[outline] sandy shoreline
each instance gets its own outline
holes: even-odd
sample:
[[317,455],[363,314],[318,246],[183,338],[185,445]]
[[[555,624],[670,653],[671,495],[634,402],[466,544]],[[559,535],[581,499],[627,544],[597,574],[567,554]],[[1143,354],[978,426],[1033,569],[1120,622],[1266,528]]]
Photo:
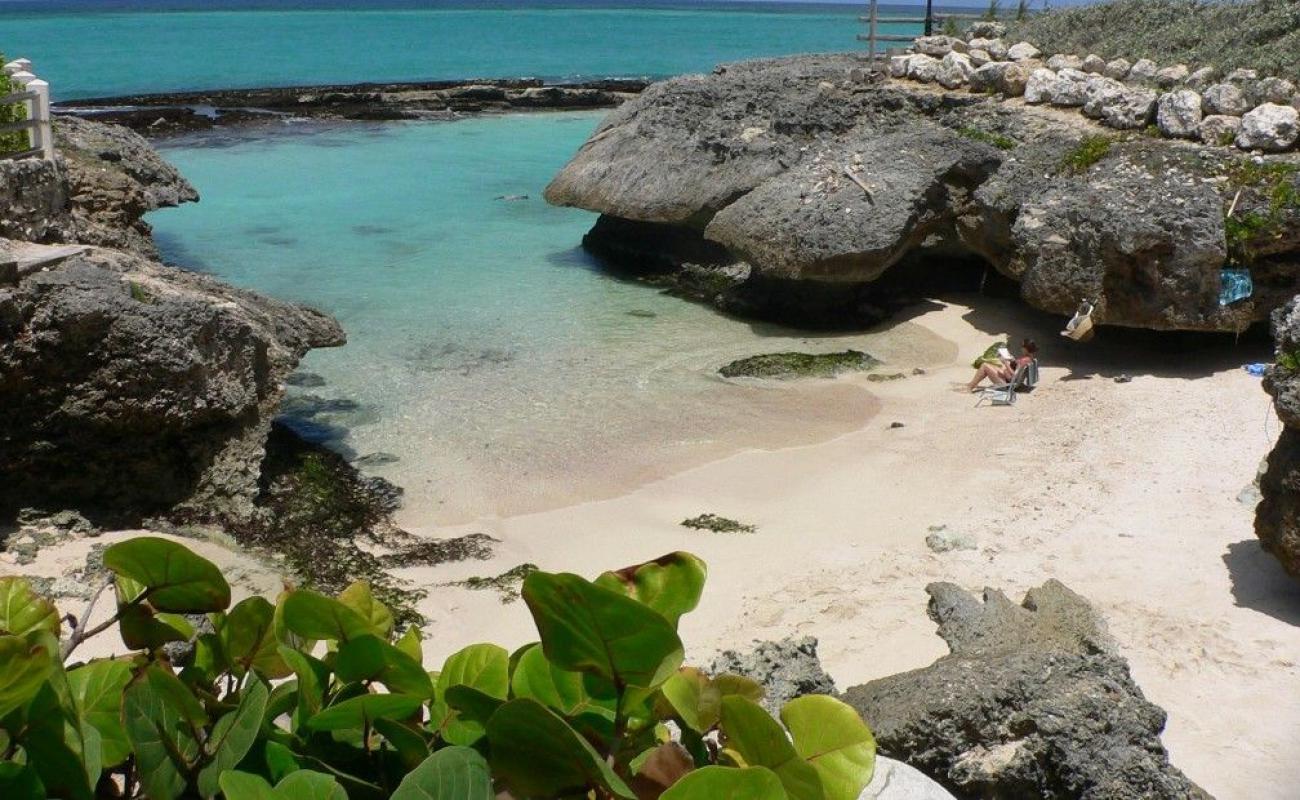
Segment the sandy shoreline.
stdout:
[[[790,635],[816,635],[823,661],[841,689],[876,677],[924,666],[946,651],[925,614],[925,584],[938,580],[1003,589],[1018,600],[1024,590],[1055,576],[1095,603],[1106,616],[1145,694],[1170,714],[1164,740],[1176,765],[1218,798],[1287,798],[1300,780],[1300,589],[1258,545],[1252,531],[1253,503],[1238,500],[1280,430],[1268,398],[1239,364],[1270,357],[1258,342],[1178,353],[1106,344],[1127,337],[1106,332],[1093,345],[1067,345],[1054,334],[1061,322],[1009,302],[956,298],[913,310],[908,321],[953,344],[954,358],[906,380],[868,384],[860,374],[839,381],[869,387],[880,409],[862,428],[818,444],[740,453],[645,484],[620,496],[534,513],[451,526],[420,526],[412,514],[401,520],[414,532],[439,538],[484,531],[502,541],[495,559],[400,571],[430,593],[420,608],[429,620],[425,650],[430,667],[464,644],[488,639],[512,647],[534,638],[523,603],[501,604],[497,595],[444,585],[470,575],[495,575],[523,562],[590,575],[683,548],[701,555],[712,571],[701,608],[682,622],[689,662],[706,665],[717,650]],[[1035,336],[1044,346],[1043,382],[1013,408],[977,407],[958,385],[969,377],[968,362],[992,340],[1005,334]],[[681,519],[710,511],[759,526],[755,534],[709,534],[681,528]],[[37,564],[17,571],[53,575],[84,558],[85,541],[43,550]],[[975,537],[977,549],[935,554],[923,542],[932,524]],[[274,576],[231,554],[224,560],[243,569],[235,594],[274,590]],[[202,554],[222,561],[220,547],[204,545]],[[121,649],[114,640],[84,653]],[[1120,372],[1133,376],[1129,384],[1111,380]]]

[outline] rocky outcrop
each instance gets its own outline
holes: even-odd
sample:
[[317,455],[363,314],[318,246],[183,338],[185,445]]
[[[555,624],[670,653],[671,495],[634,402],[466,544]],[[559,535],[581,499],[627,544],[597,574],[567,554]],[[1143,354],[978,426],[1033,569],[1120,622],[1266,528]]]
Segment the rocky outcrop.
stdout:
[[836,694],[834,681],[825,672],[817,655],[817,640],[809,636],[798,639],[788,638],[778,641],[757,641],[751,651],[743,653],[732,650],[725,651],[714,660],[709,671],[714,674],[730,673],[748,677],[763,685],[766,693],[762,704],[776,715],[782,706],[791,699],[808,694]]
[[1283,429],[1277,442],[1267,458],[1265,470],[1258,481],[1262,498],[1256,508],[1255,531],[1264,549],[1273,554],[1290,575],[1300,581],[1300,297],[1296,297],[1284,307],[1274,312],[1272,322],[1276,348],[1276,362],[1267,369],[1262,386],[1273,398],[1276,411],[1283,424]]
[[1169,764],[1159,736],[1166,720],[1163,710],[1146,700],[1106,632],[1102,620],[1085,600],[1054,580],[1030,591],[1018,606],[999,591],[985,590],[982,600],[949,583],[931,584],[929,612],[952,652],[928,667],[850,688],[843,696],[871,726],[881,753],[915,766],[963,798],[1102,800],[1200,798],[1208,796]]
[[[1290,233],[1300,209],[1274,203],[1260,186],[1233,178],[1247,158],[1228,150],[1140,136],[1119,137],[1077,114],[1023,106],[1019,101],[873,77],[853,56],[809,56],[726,65],[705,76],[690,76],[659,83],[612,113],[545,191],[549,202],[585,208],[605,215],[586,240],[590,249],[643,272],[688,268],[728,275],[700,295],[731,311],[807,323],[824,319],[828,305],[868,321],[902,289],[959,273],[959,265],[979,262],[1017,283],[1022,299],[1044,311],[1070,315],[1082,297],[1096,300],[1096,323],[1167,330],[1237,331],[1265,317],[1300,288],[1295,267],[1300,245]],[[1093,116],[1144,126],[1155,116],[1156,92],[1122,85],[1107,95],[1114,80],[1065,67],[1036,91],[1048,102],[1095,104]],[[1219,304],[1220,271],[1229,259],[1224,217],[1235,197],[1238,215],[1262,214],[1276,222],[1265,230],[1245,230],[1237,244],[1257,254],[1254,297],[1224,307]],[[1196,114],[1170,108],[1165,123],[1187,128]],[[907,74],[922,59],[943,64],[922,52],[890,66]],[[970,74],[982,81],[998,80],[987,64]],[[679,259],[676,252],[709,253],[708,259]]]
[[40,243],[85,243],[156,256],[150,228],[142,217],[149,211],[199,199],[197,191],[140,136],[122,127],[70,118],[59,119],[55,128],[59,157],[54,163],[38,159],[0,162],[0,237]]
[[[122,128],[71,119],[58,122],[58,161],[0,161],[0,265],[0,386],[0,517],[24,507],[75,508],[105,519],[137,518],[146,513],[182,510],[204,518],[245,519],[252,514],[269,426],[283,393],[282,383],[308,348],[341,345],[345,337],[336,322],[319,312],[233,288],[202,275],[165,266],[149,258],[155,252],[143,214],[151,209],[197,199],[194,189],[137,135]],[[44,266],[22,256],[52,242],[92,245],[81,253]]]

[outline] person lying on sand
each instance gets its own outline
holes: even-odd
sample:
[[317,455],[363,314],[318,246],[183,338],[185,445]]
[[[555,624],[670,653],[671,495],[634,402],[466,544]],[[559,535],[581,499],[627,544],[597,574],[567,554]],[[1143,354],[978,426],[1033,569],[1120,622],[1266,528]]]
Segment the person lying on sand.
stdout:
[[1036,356],[1038,348],[1033,340],[1026,338],[1022,344],[1022,355],[1012,359],[1010,352],[1003,348],[997,350],[995,357],[985,356],[978,362],[974,376],[967,386],[970,391],[977,391],[981,383],[987,378],[994,387],[1004,385],[1010,381],[1018,367],[1029,364]]

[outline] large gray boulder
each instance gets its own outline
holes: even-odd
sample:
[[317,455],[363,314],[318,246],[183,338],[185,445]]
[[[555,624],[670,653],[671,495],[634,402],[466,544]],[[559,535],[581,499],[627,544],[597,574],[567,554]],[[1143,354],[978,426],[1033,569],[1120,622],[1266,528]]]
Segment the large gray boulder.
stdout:
[[1203,798],[1208,796],[1169,763],[1160,738],[1166,714],[1144,697],[1100,618],[1087,602],[1054,579],[1029,592],[1019,606],[1000,592],[986,588],[981,598],[947,582],[929,585],[929,612],[951,652],[928,667],[849,688],[843,697],[870,724],[882,754],[912,764],[960,796],[1036,800],[1152,800]]
[[1203,117],[1198,134],[1201,141],[1209,145],[1228,146],[1233,145],[1241,127],[1241,118],[1236,116],[1218,115],[1210,115]]
[[1046,68],[1036,68],[1031,72],[1027,81],[1024,95],[1024,102],[1031,104],[1038,104],[1050,101],[1057,84],[1058,76],[1054,71]]
[[1206,112],[1211,114],[1222,115],[1241,116],[1250,110],[1251,106],[1249,101],[1238,85],[1224,82],[1209,86],[1203,93],[1203,100]]
[[1164,135],[1177,138],[1197,138],[1203,117],[1201,96],[1193,90],[1179,90],[1161,96],[1157,105],[1157,125]]
[[1300,137],[1300,111],[1289,105],[1266,103],[1250,111],[1242,117],[1242,124],[1237,136],[1236,143],[1239,148],[1250,150],[1260,150],[1266,152],[1280,152],[1290,149]]

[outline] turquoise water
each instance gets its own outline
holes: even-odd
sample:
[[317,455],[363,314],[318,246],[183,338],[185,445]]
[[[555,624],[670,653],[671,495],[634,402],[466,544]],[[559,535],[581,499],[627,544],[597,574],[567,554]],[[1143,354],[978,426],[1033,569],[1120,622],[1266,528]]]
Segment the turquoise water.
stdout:
[[0,4],[0,48],[11,57],[30,57],[58,99],[207,88],[422,79],[523,76],[566,79],[614,76],[661,76],[709,70],[719,62],[759,56],[855,49],[860,6],[702,5],[688,11],[678,7],[555,7],[541,2],[464,8],[429,2],[394,8],[356,2],[347,7],[239,10],[188,10],[160,13],[141,3],[113,3],[108,11],[88,11],[94,3],[45,2],[39,11],[29,11],[31,4]]
[[760,328],[600,272],[578,246],[594,215],[547,206],[539,197],[543,186],[592,130],[599,115],[582,113],[502,116],[451,122],[288,127],[284,132],[245,139],[207,138],[171,145],[164,151],[199,188],[203,202],[150,215],[167,256],[182,263],[197,264],[237,284],[318,306],[337,316],[349,333],[347,347],[310,353],[303,368],[324,378],[324,385],[291,391],[349,405],[299,421],[345,453],[395,455],[399,461],[373,469],[407,488],[410,520],[444,522],[511,514],[604,496],[743,447],[776,447],[834,435],[862,424],[873,408],[867,393],[839,382],[781,385],[723,381],[715,369],[733,359],[771,350],[861,348],[897,361],[913,358],[919,341],[900,328],[888,333],[806,340],[794,332]]

